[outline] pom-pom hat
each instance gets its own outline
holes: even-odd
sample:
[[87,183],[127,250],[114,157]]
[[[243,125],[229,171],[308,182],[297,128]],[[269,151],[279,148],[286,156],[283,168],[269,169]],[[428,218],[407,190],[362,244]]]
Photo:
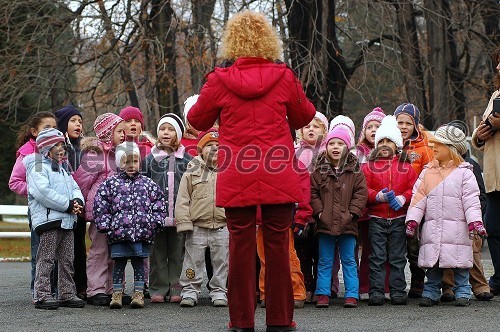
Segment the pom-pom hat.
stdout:
[[379,143],[382,139],[386,138],[392,141],[400,151],[403,147],[403,141],[401,133],[398,127],[397,122],[395,117],[387,114],[381,122],[381,126],[377,130],[375,136],[375,148],[377,148]]
[[351,137],[351,146],[355,146],[355,138],[354,140],[355,134],[355,126],[353,120],[348,117],[343,115],[339,115],[332,119],[330,123],[329,131],[332,131],[335,127],[340,126],[344,126],[348,131]]

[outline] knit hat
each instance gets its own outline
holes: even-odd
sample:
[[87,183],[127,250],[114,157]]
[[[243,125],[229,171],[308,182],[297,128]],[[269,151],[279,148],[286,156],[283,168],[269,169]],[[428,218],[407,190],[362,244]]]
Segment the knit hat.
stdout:
[[196,94],[195,95],[188,97],[184,103],[184,113],[183,111],[184,119],[185,123],[188,123],[187,118],[189,110],[195,105],[199,96],[200,95]]
[[397,122],[395,117],[387,114],[381,122],[381,126],[377,130],[375,136],[375,148],[377,148],[379,141],[385,138],[389,139],[396,145],[397,149],[403,149],[403,141],[401,133],[398,127]]
[[112,113],[105,113],[98,116],[94,123],[94,130],[98,139],[105,143],[110,144],[113,139],[113,134],[114,130],[119,123],[123,121],[123,119],[117,115]]
[[399,105],[394,112],[394,116],[397,118],[399,114],[404,113],[408,115],[412,118],[414,126],[414,134],[413,132],[410,138],[412,139],[416,139],[420,134],[419,126],[420,120],[420,112],[418,108],[413,104],[409,103],[404,103],[400,105]]
[[45,155],[57,144],[60,142],[64,142],[64,136],[62,132],[56,129],[52,128],[48,128],[41,131],[38,135],[36,139],[36,145],[38,150],[40,154]]
[[173,113],[168,113],[164,115],[160,118],[160,119],[157,126],[157,136],[161,126],[166,123],[172,125],[175,129],[177,136],[178,141],[180,141],[181,140],[186,129],[186,128],[180,117]]
[[144,131],[144,119],[143,114],[139,108],[131,106],[127,106],[120,111],[119,116],[125,121],[132,119],[134,119],[138,120],[141,124],[141,127]]
[[218,142],[219,137],[219,133],[217,129],[216,128],[212,128],[208,130],[203,132],[198,135],[198,141],[197,148],[198,152],[202,152],[201,151],[205,146],[207,144],[210,142],[214,141]]
[[342,115],[338,115],[330,122],[329,131],[332,131],[335,127],[340,125],[345,127],[348,131],[351,137],[351,146],[355,146],[355,138],[354,140],[355,132],[355,127],[354,123],[349,117]]
[[120,162],[123,156],[126,155],[136,155],[140,157],[140,150],[138,146],[135,142],[127,141],[124,142],[116,146],[115,151],[115,158],[116,166],[120,168]]
[[70,104],[56,111],[55,114],[57,125],[58,130],[59,130],[63,133],[67,133],[68,123],[69,121],[72,116],[77,115],[81,117],[82,119],[82,115],[80,111],[76,109],[73,105]]
[[325,126],[325,130],[329,131],[328,130],[329,126],[328,125],[328,121],[325,115],[320,112],[317,111],[314,117],[316,120],[316,118],[320,120],[321,122]]
[[450,124],[446,124],[438,128],[435,132],[433,137],[428,142],[437,142],[446,145],[456,152],[460,156],[465,154],[468,150],[467,145],[466,136],[463,131],[459,128],[455,126]]
[[351,141],[351,136],[348,129],[344,126],[336,126],[333,130],[328,133],[326,140],[326,145],[328,145],[329,141],[334,138],[336,138],[342,140],[346,145],[348,150],[350,150],[351,149],[353,145]]
[[363,121],[362,129],[359,135],[359,141],[363,141],[365,138],[365,131],[367,126],[370,121],[378,121],[380,124],[385,116],[385,114],[382,108],[378,107],[375,107],[371,112],[366,115]]

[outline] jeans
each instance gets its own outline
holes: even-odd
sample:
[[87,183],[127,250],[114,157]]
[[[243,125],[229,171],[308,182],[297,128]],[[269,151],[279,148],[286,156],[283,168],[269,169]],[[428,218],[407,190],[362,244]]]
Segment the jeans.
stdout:
[[318,235],[319,247],[318,276],[317,280],[316,295],[331,295],[331,289],[332,269],[334,262],[335,252],[337,241],[341,259],[345,286],[345,298],[349,297],[358,299],[359,287],[359,281],[357,271],[357,266],[355,257],[356,239],[355,235],[346,234],[337,236],[321,233]]
[[369,223],[369,235],[372,252],[369,257],[370,275],[370,296],[374,295],[384,297],[384,287],[386,275],[386,261],[388,260],[390,267],[390,275],[389,279],[390,293],[391,298],[395,297],[406,296],[406,283],[404,270],[406,263],[405,253],[406,247],[405,217],[402,217],[390,220],[380,218],[371,218]]
[[[441,294],[441,289],[443,273],[444,269],[437,267],[438,263],[436,266],[427,270],[426,275],[427,279],[424,285],[424,289],[421,297],[426,297],[431,299],[434,301],[439,301]],[[469,269],[457,268],[453,268],[455,285],[453,289],[456,298],[463,298],[470,299],[471,295],[471,287],[469,283]]]

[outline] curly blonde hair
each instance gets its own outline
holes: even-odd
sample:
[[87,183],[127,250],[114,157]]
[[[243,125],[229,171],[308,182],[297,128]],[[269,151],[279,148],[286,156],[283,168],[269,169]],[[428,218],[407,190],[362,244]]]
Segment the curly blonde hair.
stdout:
[[228,20],[222,38],[222,58],[229,60],[235,60],[241,57],[260,57],[272,61],[278,60],[282,54],[282,48],[280,39],[277,34],[276,30],[267,22],[266,17],[262,14],[248,10],[236,14]]

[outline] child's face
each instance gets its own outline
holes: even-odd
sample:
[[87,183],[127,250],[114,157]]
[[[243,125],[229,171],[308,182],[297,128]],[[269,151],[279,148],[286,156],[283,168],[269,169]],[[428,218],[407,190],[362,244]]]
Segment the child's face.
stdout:
[[125,123],[125,133],[126,135],[134,138],[138,136],[142,131],[142,125],[140,121],[132,118],[133,119],[126,120]]
[[302,128],[302,135],[303,139],[307,144],[311,145],[315,145],[317,142],[322,140],[324,136],[324,128],[315,117],[309,124]]
[[125,126],[124,121],[122,121],[116,126],[113,132],[113,145],[116,146],[124,142],[125,138]]
[[160,146],[167,147],[167,146],[172,147],[176,146],[177,140],[177,136],[175,128],[170,124],[169,123],[165,123],[160,126],[160,127],[158,131],[158,141],[160,144]]
[[327,148],[327,153],[331,161],[333,161],[335,165],[336,164],[347,154],[347,147],[345,143],[340,139],[336,138],[332,138],[328,143]]
[[412,135],[415,129],[415,127],[412,119],[409,115],[402,113],[397,116],[397,119],[398,127],[401,132],[404,141],[405,140],[409,140]]
[[395,155],[397,147],[396,146],[394,142],[387,138],[384,138],[379,141],[377,148],[378,149],[377,156],[386,158]]
[[217,141],[210,141],[205,145],[201,151],[201,155],[203,159],[207,164],[211,165],[215,165],[217,161],[218,156],[219,144]]
[[434,142],[432,149],[433,150],[435,159],[441,162],[445,163],[452,159],[451,156],[449,148],[443,144],[442,144],[438,142]]
[[379,122],[375,120],[371,120],[373,121],[369,121],[366,126],[364,136],[365,134],[365,139],[371,144],[373,145],[375,141],[375,134],[377,130],[380,126],[380,122]]
[[42,118],[40,122],[36,128],[31,128],[30,130],[33,137],[37,137],[39,133],[45,129],[49,129],[52,128],[56,129],[57,127],[56,121],[55,119],[51,117],[46,117],[48,118]]
[[122,159],[121,168],[125,171],[128,176],[132,176],[138,172],[139,171],[140,163],[140,157],[136,154],[126,154]]
[[70,138],[75,139],[79,137],[82,133],[83,131],[82,122],[82,118],[78,115],[74,115],[69,119],[68,124],[67,133]]
[[65,151],[63,142],[60,142],[58,143],[50,149],[49,154],[50,158],[59,162],[61,162],[63,159],[65,155]]

